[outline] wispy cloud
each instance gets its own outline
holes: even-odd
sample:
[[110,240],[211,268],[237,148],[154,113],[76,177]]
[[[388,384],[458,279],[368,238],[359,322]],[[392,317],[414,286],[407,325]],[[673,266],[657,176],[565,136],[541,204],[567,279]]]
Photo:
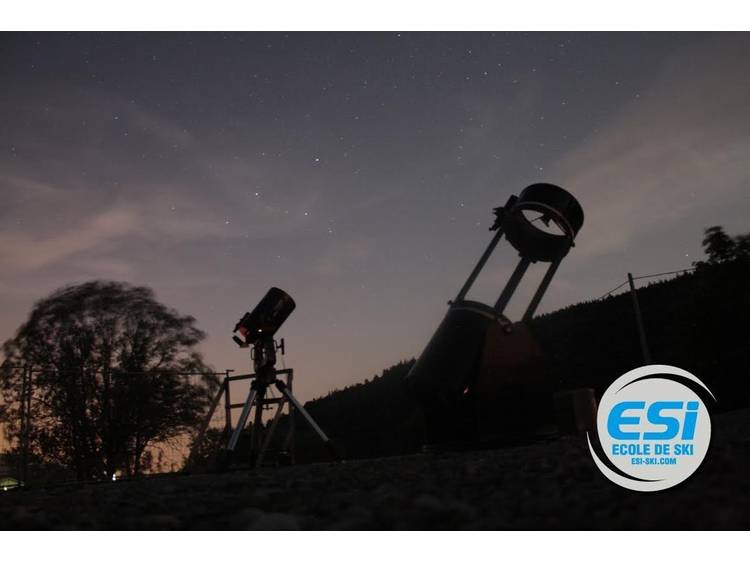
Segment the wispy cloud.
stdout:
[[35,269],[66,261],[73,257],[90,250],[101,248],[119,237],[131,234],[138,229],[139,221],[137,215],[131,211],[122,209],[105,211],[93,217],[81,225],[59,232],[49,232],[41,235],[25,232],[8,232],[0,233],[0,266],[6,273],[10,270],[22,271]]
[[[61,264],[83,275],[132,276],[135,259],[162,244],[258,239],[293,233],[314,219],[318,201],[317,190],[275,185],[264,178],[251,161],[237,159],[202,143],[185,127],[128,99],[97,90],[80,91],[56,83],[54,98],[31,92],[17,97],[24,101],[18,109],[37,122],[36,129],[22,128],[11,135],[11,150],[0,154],[2,204],[0,208],[0,279],[7,285],[33,271]],[[70,135],[73,130],[75,142],[64,142]]]
[[750,81],[746,72],[746,41],[732,35],[711,39],[710,43],[682,51],[665,60],[660,77],[648,91],[634,94],[633,100],[619,115],[560,161],[554,174],[580,198],[586,211],[586,221],[575,255],[579,257],[598,255],[622,249],[643,233],[655,233],[667,228],[671,224],[711,205],[734,200],[740,190],[747,190],[750,179]]

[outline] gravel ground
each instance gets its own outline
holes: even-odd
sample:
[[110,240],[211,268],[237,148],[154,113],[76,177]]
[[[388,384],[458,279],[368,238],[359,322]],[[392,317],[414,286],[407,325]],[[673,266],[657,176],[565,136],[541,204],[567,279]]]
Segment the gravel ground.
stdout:
[[621,489],[604,478],[591,461],[584,437],[567,437],[550,443],[487,451],[417,455],[222,474],[162,477],[135,481],[57,487],[0,494],[0,529],[231,529],[235,530],[302,529],[749,529],[750,521],[750,409],[715,417],[712,447],[698,473],[674,489],[653,493],[639,493]]

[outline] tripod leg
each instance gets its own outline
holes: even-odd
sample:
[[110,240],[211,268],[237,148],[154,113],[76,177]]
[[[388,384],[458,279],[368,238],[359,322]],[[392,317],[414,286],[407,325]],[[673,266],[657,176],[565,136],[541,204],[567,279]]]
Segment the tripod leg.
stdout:
[[271,440],[279,421],[285,403],[283,401],[279,403],[270,427],[268,429],[259,452],[255,467],[260,467],[264,458],[266,452],[270,444]]
[[290,402],[288,420],[289,427],[286,435],[284,438],[282,445],[282,450],[291,455],[293,455],[294,429],[294,417],[293,415],[294,409]]
[[230,451],[234,451],[239,439],[241,433],[246,423],[255,399],[256,394],[257,392],[254,386],[251,386],[251,389],[246,401],[235,429],[229,441],[227,448]]
[[291,393],[283,382],[277,380],[276,386],[279,390],[294,406],[303,416],[308,423],[318,435],[327,447],[334,457],[339,458],[339,455],[329,438],[319,426],[307,411]]
[[[289,401],[288,410],[288,416],[289,426],[286,438],[285,437],[283,449],[287,454],[291,465],[295,463],[295,438],[296,426],[293,406]],[[290,369],[285,383],[290,393],[293,393],[293,377],[294,371]]]
[[258,390],[255,398],[256,404],[255,417],[252,426],[250,436],[250,460],[251,464],[254,464],[260,449],[260,445],[263,431],[262,422],[265,393],[265,386],[261,386]]

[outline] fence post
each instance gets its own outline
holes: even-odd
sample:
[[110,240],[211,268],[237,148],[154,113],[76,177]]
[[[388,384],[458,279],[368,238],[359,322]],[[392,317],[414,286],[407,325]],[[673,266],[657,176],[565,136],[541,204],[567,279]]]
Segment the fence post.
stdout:
[[650,364],[651,360],[650,353],[648,348],[644,326],[638,299],[635,288],[632,273],[627,273],[630,288],[639,336],[641,349],[644,361],[644,364]]
[[234,371],[229,369],[225,371],[225,378],[224,382],[225,388],[224,402],[225,410],[225,430],[227,439],[231,437],[232,433],[232,414],[230,388],[230,373]]

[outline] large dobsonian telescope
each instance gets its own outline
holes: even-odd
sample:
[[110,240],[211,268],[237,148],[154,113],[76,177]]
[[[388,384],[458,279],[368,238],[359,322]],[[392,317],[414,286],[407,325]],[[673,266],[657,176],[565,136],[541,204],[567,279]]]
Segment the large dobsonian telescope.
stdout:
[[[462,443],[475,440],[483,441],[525,439],[541,429],[554,413],[553,394],[556,389],[547,368],[543,352],[529,329],[529,323],[561,262],[571,249],[584,220],[583,208],[569,192],[554,184],[538,183],[526,187],[518,196],[512,195],[504,206],[495,208],[494,236],[458,294],[450,303],[447,313],[405,380],[408,389],[422,405],[428,429],[428,440],[431,444]],[[519,261],[493,306],[464,298],[503,236],[518,253]],[[513,322],[503,313],[530,265],[538,262],[549,264],[520,321]]]

